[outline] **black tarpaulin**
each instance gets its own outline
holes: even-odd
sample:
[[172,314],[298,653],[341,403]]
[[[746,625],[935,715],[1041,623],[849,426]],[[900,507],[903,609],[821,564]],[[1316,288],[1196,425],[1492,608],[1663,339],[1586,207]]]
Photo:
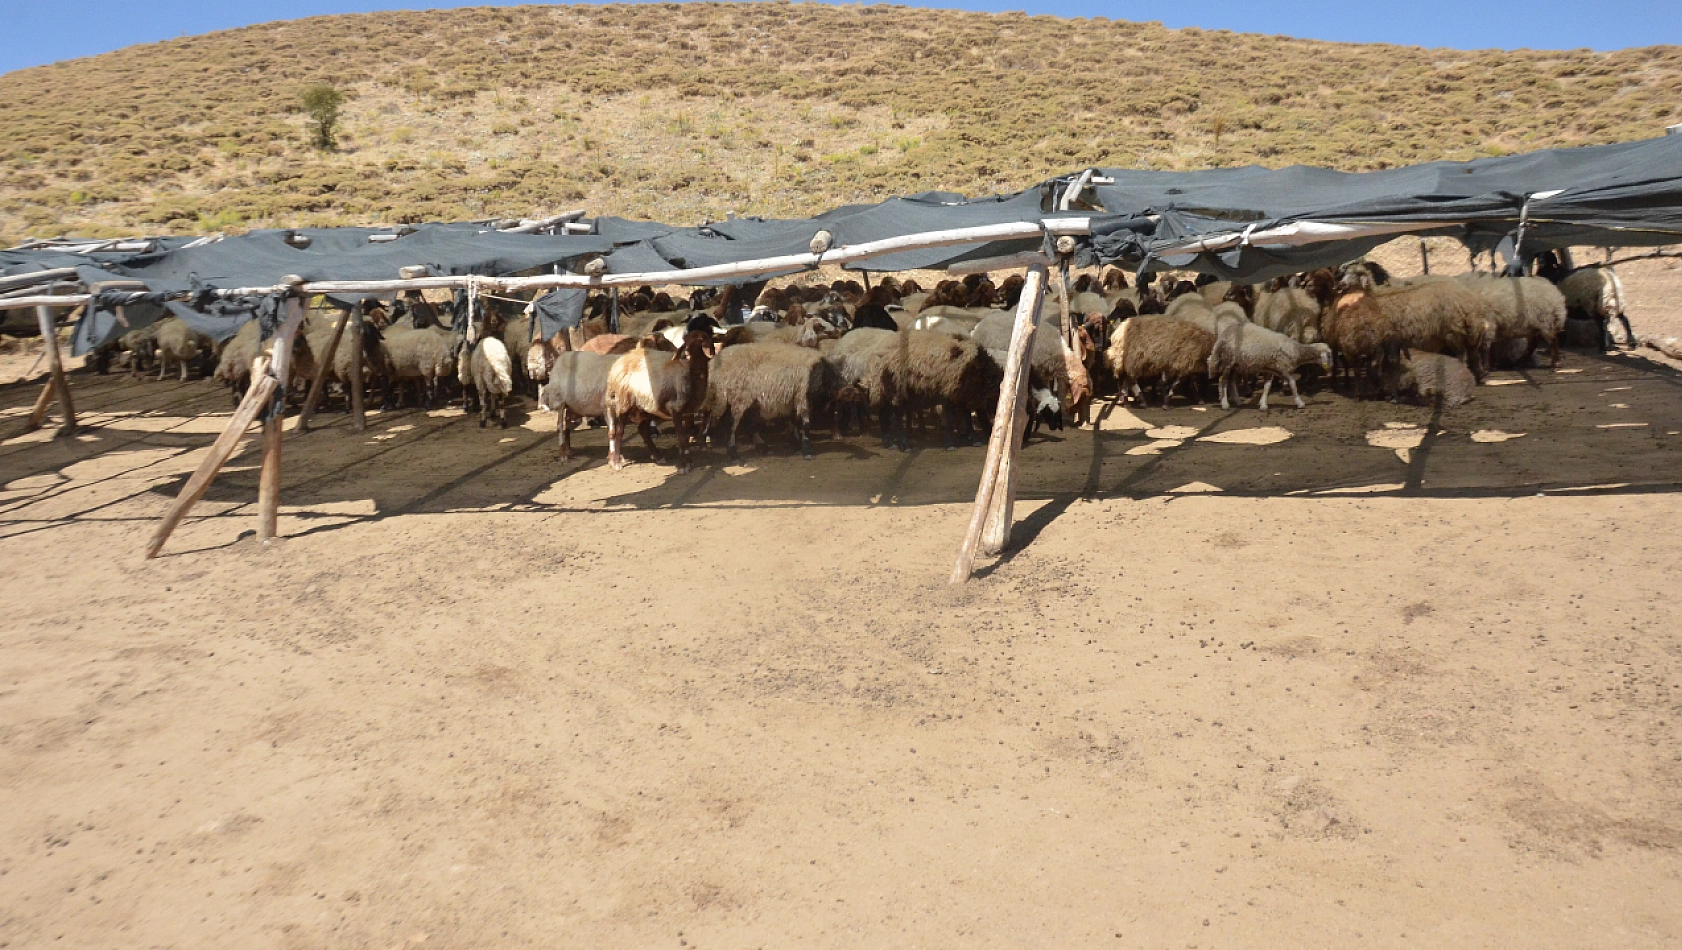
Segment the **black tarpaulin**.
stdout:
[[[390,233],[361,228],[265,230],[190,248],[129,259],[119,272],[144,281],[153,291],[185,291],[203,287],[271,287],[287,275],[298,275],[309,281],[398,279],[401,267],[426,264],[435,276],[504,276],[558,264],[611,249],[610,243],[598,237],[506,233],[470,225],[427,225],[394,240],[372,243],[369,236]],[[307,238],[307,247],[299,247],[298,237]]]
[[[1525,221],[1522,252],[1527,255],[1562,246],[1643,246],[1682,243],[1682,138],[1665,138],[1459,162],[1440,162],[1357,174],[1299,166],[1274,170],[1256,167],[1183,172],[1097,169],[1101,182],[1082,195],[1103,209],[1093,218],[1091,246],[1098,260],[1140,265],[1147,257],[1233,279],[1256,280],[1348,260],[1402,234],[1455,236],[1475,250],[1492,248],[1505,239],[1517,239],[1521,220]],[[1300,236],[1267,237],[1268,231],[1306,222],[1354,225],[1346,235],[1307,241]],[[1188,243],[1247,230],[1253,235],[1233,246],[1204,251],[1186,248]],[[1160,222],[1154,233],[1142,235],[1138,220],[1151,215]]]

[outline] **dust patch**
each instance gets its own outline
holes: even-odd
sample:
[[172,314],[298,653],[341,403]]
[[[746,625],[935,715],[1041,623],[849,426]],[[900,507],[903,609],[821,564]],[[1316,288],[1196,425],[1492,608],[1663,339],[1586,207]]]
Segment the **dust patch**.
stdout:
[[1660,822],[1637,817],[1615,817],[1599,805],[1563,800],[1547,787],[1538,785],[1505,803],[1506,814],[1522,827],[1521,839],[1544,850],[1579,849],[1591,854],[1600,854],[1609,842],[1638,848],[1675,851],[1682,848],[1682,829]]

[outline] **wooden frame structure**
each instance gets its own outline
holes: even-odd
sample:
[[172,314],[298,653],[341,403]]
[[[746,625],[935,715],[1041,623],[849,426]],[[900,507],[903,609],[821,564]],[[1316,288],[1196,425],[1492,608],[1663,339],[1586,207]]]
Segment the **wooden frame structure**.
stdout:
[[[472,291],[509,293],[569,287],[615,289],[622,286],[694,284],[857,262],[894,253],[970,244],[1057,237],[1060,258],[1072,250],[1072,237],[1090,233],[1090,218],[1071,216],[923,233],[793,255],[687,269],[623,274],[561,274],[506,278],[471,276],[312,282],[289,276],[276,286],[218,290],[221,297],[283,295],[287,313],[274,337],[273,353],[259,355],[253,365],[252,384],[209,453],[185,485],[150,538],[144,556],[155,557],[240,444],[252,423],[261,419],[264,447],[258,496],[259,540],[266,543],[278,536],[284,399],[294,341],[303,324],[307,297],[332,293],[384,294],[413,290],[466,288]],[[1027,420],[1029,355],[1045,290],[1049,260],[1041,251],[951,265],[950,272],[961,273],[1027,267],[1027,275],[1016,315],[1000,396],[974,511],[951,578],[954,583],[968,581],[978,552],[994,556],[1006,547],[1013,520],[1016,462]],[[73,406],[51,328],[52,308],[80,306],[92,299],[91,293],[0,298],[0,309],[36,308],[49,348],[52,377],[35,407],[42,416],[54,395],[66,409],[67,426],[74,428]],[[338,320],[329,352],[335,352],[342,333],[349,327],[357,354],[352,360],[353,427],[363,429],[359,382],[361,311],[360,303]],[[298,424],[303,432],[324,390],[327,361],[323,360],[312,381]],[[565,226],[568,215],[520,225]],[[43,273],[26,275],[39,285]],[[1063,323],[1069,323],[1064,302]]]

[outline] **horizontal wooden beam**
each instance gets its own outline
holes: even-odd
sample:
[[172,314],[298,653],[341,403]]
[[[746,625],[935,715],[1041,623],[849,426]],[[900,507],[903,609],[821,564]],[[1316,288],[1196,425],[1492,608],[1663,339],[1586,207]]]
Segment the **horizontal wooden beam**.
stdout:
[[[1090,232],[1090,217],[1067,217],[954,229],[907,235],[832,249],[820,254],[805,253],[686,269],[592,276],[567,274],[514,277],[445,276],[405,279],[307,282],[295,288],[284,285],[217,290],[220,297],[262,296],[298,290],[307,295],[355,293],[380,294],[416,290],[463,288],[473,284],[484,290],[501,293],[546,290],[564,287],[587,288],[695,284],[806,269],[825,264],[842,265],[903,252],[958,245],[1029,239],[1049,234],[1078,235]],[[0,309],[41,306],[72,307],[89,300],[89,295],[73,295],[29,297],[0,301]]]

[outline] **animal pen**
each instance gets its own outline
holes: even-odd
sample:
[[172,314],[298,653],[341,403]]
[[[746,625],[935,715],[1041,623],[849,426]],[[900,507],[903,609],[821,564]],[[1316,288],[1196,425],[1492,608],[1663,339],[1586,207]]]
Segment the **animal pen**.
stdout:
[[[0,253],[0,310],[34,309],[49,376],[26,422],[37,429],[57,402],[65,434],[78,427],[73,396],[57,343],[55,314],[82,306],[75,347],[84,353],[130,324],[127,312],[144,304],[224,330],[257,318],[274,354],[257,356],[249,387],[209,453],[181,490],[147,543],[146,557],[156,557],[256,421],[262,432],[257,538],[265,542],[277,535],[289,362],[311,298],[323,295],[342,303],[328,353],[347,331],[359,340],[366,298],[435,289],[465,292],[470,318],[480,297],[647,286],[750,284],[831,264],[868,272],[939,269],[955,275],[1020,269],[1023,276],[979,487],[950,579],[966,581],[979,554],[996,555],[1009,543],[1028,396],[1029,358],[1054,275],[1062,331],[1072,334],[1066,277],[1070,266],[1117,265],[1136,271],[1193,270],[1232,281],[1258,281],[1350,261],[1399,235],[1451,236],[1517,272],[1540,253],[1577,246],[1660,246],[1682,243],[1682,138],[1671,136],[1639,142],[1359,173],[1303,168],[1161,172],[1091,168],[1013,195],[980,199],[933,192],[786,222],[739,217],[690,229],[604,217],[586,221],[581,210],[545,219],[420,227],[270,231],[219,239],[85,242],[37,241]],[[298,430],[303,433],[324,389],[325,359],[304,397]],[[364,425],[359,361],[352,358],[350,401],[354,428]]]

